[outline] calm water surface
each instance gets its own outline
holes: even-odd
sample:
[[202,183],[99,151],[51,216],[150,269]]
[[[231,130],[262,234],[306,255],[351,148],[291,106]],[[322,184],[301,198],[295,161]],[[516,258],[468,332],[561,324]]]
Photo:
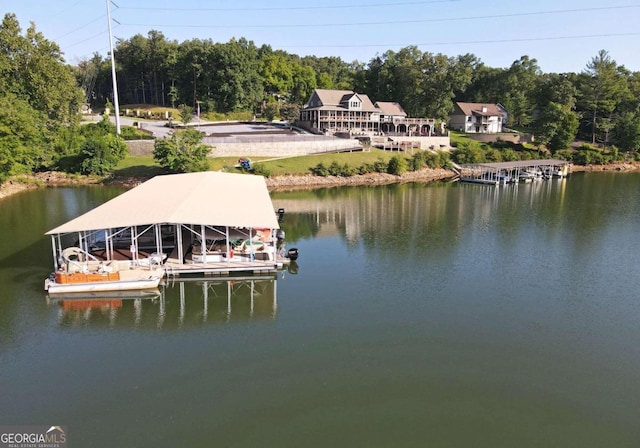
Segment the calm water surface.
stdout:
[[169,283],[155,298],[90,298],[84,301],[48,300],[42,282],[52,268],[50,240],[42,233],[123,191],[101,187],[52,189],[19,194],[0,203],[0,425],[67,425],[69,447],[235,446],[478,447],[640,447],[638,416],[640,395],[640,174],[579,173],[566,180],[496,188],[473,185],[443,184],[349,188],[273,194],[274,207],[287,209],[284,224],[289,244],[302,252],[296,270],[250,280]]

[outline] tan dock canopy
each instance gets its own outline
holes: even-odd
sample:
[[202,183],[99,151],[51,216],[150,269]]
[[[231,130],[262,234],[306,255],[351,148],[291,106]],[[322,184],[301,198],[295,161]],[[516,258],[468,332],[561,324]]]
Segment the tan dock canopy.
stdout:
[[213,172],[194,173],[157,176],[86,213],[68,222],[49,231],[46,235],[154,224],[189,224],[277,229],[279,226],[264,178],[260,176]]

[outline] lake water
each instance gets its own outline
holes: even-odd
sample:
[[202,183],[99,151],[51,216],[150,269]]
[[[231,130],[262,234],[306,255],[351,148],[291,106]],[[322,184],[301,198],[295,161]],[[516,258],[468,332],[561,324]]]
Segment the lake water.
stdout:
[[100,187],[46,189],[22,194],[0,201],[0,425],[65,425],[70,447],[234,446],[241,447],[550,447],[640,447],[640,188],[639,173],[576,173],[569,179],[495,188],[461,184],[416,184],[332,189],[272,194],[274,206],[286,208],[284,223],[289,246],[301,252],[297,265],[272,277],[168,283],[159,297],[93,297],[83,301],[51,301],[43,290],[43,281],[52,268],[50,241],[43,232],[117,195],[122,190]]

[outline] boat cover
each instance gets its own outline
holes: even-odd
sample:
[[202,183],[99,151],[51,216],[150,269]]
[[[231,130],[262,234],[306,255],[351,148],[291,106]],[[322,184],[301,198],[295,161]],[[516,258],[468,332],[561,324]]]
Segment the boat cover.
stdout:
[[279,225],[264,177],[255,175],[214,172],[191,173],[157,176],[99,206],[94,209],[47,232],[47,235],[155,224],[187,224],[236,227],[278,229]]

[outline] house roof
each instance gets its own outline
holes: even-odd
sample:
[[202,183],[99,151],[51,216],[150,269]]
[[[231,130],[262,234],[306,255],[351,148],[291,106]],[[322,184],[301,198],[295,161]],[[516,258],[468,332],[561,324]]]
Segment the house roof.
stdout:
[[398,102],[383,102],[379,101],[374,104],[380,111],[383,115],[406,116],[406,113]]
[[315,89],[314,93],[316,94],[321,102],[323,106],[339,106],[343,100],[344,96],[351,96],[355,93],[350,90],[341,90],[319,89]]
[[[496,104],[478,103],[457,102],[456,104],[465,116],[477,115],[488,116],[502,116],[503,112]],[[483,107],[486,108],[486,112],[483,112]]]
[[354,96],[357,96],[361,101],[361,110],[372,112],[378,111],[370,99],[366,94],[359,94],[349,90],[314,89],[314,92],[321,104],[321,106],[311,107],[306,107],[307,110],[329,110],[337,108],[345,108],[344,103]]
[[157,176],[78,217],[47,232],[48,235],[84,231],[154,224],[189,224],[279,229],[277,220],[265,181],[262,176],[214,172],[193,173]]

